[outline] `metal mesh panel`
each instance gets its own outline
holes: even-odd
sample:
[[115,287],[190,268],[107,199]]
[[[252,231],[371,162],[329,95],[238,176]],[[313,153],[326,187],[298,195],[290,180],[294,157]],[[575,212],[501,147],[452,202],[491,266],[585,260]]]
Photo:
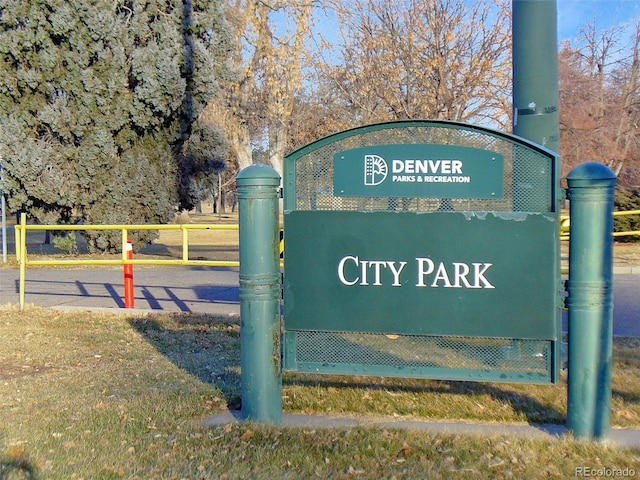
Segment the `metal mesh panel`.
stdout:
[[[404,376],[412,370],[419,375],[429,374],[429,370],[446,369],[452,371],[465,371],[465,376],[470,378],[469,372],[499,371],[507,374],[511,372],[517,375],[547,377],[550,368],[551,342],[536,340],[517,340],[497,338],[483,338],[378,334],[311,331],[296,331],[295,356],[298,367],[305,371],[316,371],[323,373],[322,367],[343,366],[342,374],[352,368],[362,373],[364,366],[375,374],[376,367],[389,367],[396,370]],[[332,369],[328,368],[324,373],[330,373]],[[454,379],[457,375],[448,375]]]
[[[296,160],[296,210],[399,211],[512,211],[545,212],[552,211],[552,163],[550,158],[524,146],[515,144],[503,138],[471,130],[426,125],[397,128],[378,129],[357,134],[338,140],[305,154]],[[380,198],[362,197],[338,197],[333,190],[333,158],[336,153],[353,148],[388,144],[430,144],[457,145],[488,150],[501,154],[504,158],[504,198],[497,199]]]

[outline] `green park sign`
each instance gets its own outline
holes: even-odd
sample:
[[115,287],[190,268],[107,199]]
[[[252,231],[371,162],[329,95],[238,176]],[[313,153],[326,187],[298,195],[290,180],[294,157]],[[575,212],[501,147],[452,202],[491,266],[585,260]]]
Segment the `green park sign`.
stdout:
[[520,138],[488,129],[451,122],[424,122],[385,123],[343,132],[300,149],[285,158],[284,193],[284,234],[285,240],[283,366],[287,370],[326,373],[346,373],[548,383],[557,381],[559,366],[561,291],[559,243],[559,160],[554,153]]
[[[540,339],[554,337],[556,328],[554,310],[557,291],[549,280],[555,278],[556,263],[540,259],[540,252],[553,252],[555,224],[552,217],[543,215],[459,213],[455,214],[429,213],[418,215],[407,212],[389,214],[385,212],[344,212],[291,212],[287,220],[288,231],[299,232],[293,242],[286,238],[286,272],[285,323],[290,329],[372,332],[384,334],[470,336]],[[504,248],[509,239],[518,239],[511,248]],[[544,243],[536,238],[544,233]]]

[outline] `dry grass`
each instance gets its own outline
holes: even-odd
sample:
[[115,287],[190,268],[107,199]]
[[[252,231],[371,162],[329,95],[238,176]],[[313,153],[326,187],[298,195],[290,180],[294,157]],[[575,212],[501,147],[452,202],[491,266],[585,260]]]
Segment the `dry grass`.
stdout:
[[[625,451],[603,445],[572,441],[570,437],[560,440],[532,440],[501,437],[460,436],[386,429],[287,429],[246,424],[209,428],[203,426],[202,419],[237,405],[240,399],[238,318],[180,314],[138,317],[110,314],[68,313],[30,308],[20,313],[15,307],[1,307],[0,312],[0,478],[95,479],[252,478],[256,479],[305,478],[357,479],[428,478],[573,478],[578,467],[640,470],[640,451]],[[395,415],[409,417],[508,422],[564,422],[565,386],[528,386],[334,377],[303,377],[285,376],[285,409],[289,412],[327,412],[354,415]],[[640,340],[615,339],[613,423],[617,426],[640,426]]]

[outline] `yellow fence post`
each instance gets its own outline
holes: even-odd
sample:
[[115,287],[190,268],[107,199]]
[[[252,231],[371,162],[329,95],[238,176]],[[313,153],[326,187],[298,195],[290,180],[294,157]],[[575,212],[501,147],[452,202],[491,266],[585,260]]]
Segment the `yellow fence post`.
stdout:
[[14,228],[15,243],[15,247],[16,261],[18,261],[19,263],[20,257],[20,252],[21,244],[20,239],[21,231],[21,227],[18,223]]
[[185,225],[181,225],[182,233],[182,258],[183,262],[188,262],[189,257],[188,240],[188,228],[185,228]]
[[122,260],[125,261],[127,260],[127,252],[128,232],[126,228],[122,228],[121,230],[122,234],[121,243],[122,256]]
[[20,254],[19,261],[20,269],[19,292],[19,306],[20,310],[24,310],[25,300],[26,269],[27,254],[26,241],[27,230],[26,232],[26,213],[22,213],[20,220],[21,229],[20,238]]

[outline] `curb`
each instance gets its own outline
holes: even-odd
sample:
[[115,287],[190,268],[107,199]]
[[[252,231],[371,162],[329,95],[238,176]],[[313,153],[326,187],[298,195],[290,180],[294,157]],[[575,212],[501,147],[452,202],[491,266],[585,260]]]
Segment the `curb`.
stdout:
[[[337,417],[313,415],[284,414],[281,427],[286,428],[369,428],[411,430],[428,432],[438,434],[493,436],[510,436],[516,438],[550,440],[558,440],[571,435],[564,425],[506,424],[496,424],[468,423],[422,420],[409,420],[375,417]],[[598,441],[585,440],[585,442],[604,444],[626,449],[640,449],[640,429],[612,429],[608,438]],[[239,424],[245,421],[241,411],[225,411],[202,421],[202,425],[208,427],[224,426],[230,424]]]
[[102,313],[126,316],[129,315],[148,316],[169,314],[190,315],[201,315],[205,314],[220,315],[231,317],[238,317],[240,312],[232,311],[226,305],[214,311],[205,313],[201,312],[178,311],[159,309],[146,309],[115,307],[102,307],[80,306],[58,305],[47,307],[37,307],[42,308],[69,312],[78,311],[82,311],[94,313]]
[[640,275],[640,266],[614,266],[613,269],[613,274],[621,274],[630,275],[628,274],[635,275]]

